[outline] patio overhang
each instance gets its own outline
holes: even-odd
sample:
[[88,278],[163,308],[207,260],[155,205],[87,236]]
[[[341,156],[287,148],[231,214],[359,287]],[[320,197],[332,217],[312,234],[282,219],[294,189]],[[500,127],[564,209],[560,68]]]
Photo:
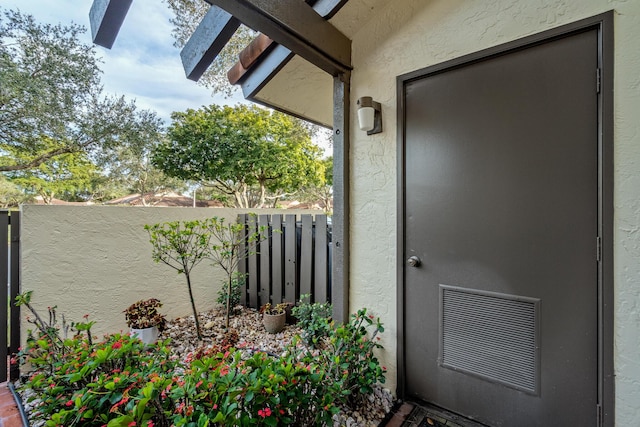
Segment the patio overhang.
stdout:
[[[271,44],[257,51],[249,45],[243,54],[250,49],[252,61],[247,64],[241,59],[228,73],[230,83],[239,85],[246,99],[329,128],[333,127],[333,80],[331,74],[316,66],[312,62],[273,40]],[[390,0],[372,0],[365,3],[361,1],[331,0],[308,1],[308,5],[320,16],[349,38],[359,31],[380,8],[387,4]],[[262,34],[258,37],[267,37]]]

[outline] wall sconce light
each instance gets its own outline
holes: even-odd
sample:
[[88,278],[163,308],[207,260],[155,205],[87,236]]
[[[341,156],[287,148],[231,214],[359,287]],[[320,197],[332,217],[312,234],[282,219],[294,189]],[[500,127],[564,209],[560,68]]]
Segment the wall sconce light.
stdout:
[[358,108],[358,120],[360,129],[367,132],[367,135],[377,134],[382,132],[382,124],[381,105],[379,102],[373,101],[372,97],[365,96],[360,98],[357,100]]

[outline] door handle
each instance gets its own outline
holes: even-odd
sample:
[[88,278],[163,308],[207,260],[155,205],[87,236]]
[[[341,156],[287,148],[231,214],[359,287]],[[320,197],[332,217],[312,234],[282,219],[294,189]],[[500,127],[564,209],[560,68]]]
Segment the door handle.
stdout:
[[419,257],[415,256],[412,256],[407,259],[407,264],[411,267],[418,267],[421,265],[421,261]]

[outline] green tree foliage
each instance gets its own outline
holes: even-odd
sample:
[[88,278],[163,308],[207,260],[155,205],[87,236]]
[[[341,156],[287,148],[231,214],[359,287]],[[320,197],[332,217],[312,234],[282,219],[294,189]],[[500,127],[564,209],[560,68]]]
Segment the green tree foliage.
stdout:
[[[92,194],[92,188],[96,182],[100,181],[101,177],[95,165],[88,160],[85,153],[65,153],[56,156],[35,168],[16,171],[11,174],[12,182],[16,184],[28,194],[41,196],[45,204],[50,204],[55,197],[67,200],[74,200],[83,199],[82,195]],[[20,158],[20,153],[17,153],[16,158]]]
[[330,213],[332,212],[333,189],[333,156],[321,160],[324,172],[320,182],[313,183],[302,190],[298,199],[307,202],[320,202],[322,208],[325,212]]
[[[248,45],[257,33],[242,24],[233,36],[201,78],[198,83],[213,90],[214,93],[219,93],[229,96],[234,92],[234,87],[228,83],[227,72],[238,60],[238,56],[242,49]],[[174,15],[171,21],[174,27],[172,33],[175,40],[174,46],[181,48],[185,45],[210,7],[204,0],[165,0]]]
[[208,229],[208,221],[193,220],[191,221],[180,221],[160,223],[151,225],[145,225],[145,229],[149,233],[150,241],[152,245],[152,258],[157,264],[161,262],[174,269],[180,274],[184,274],[187,282],[188,291],[194,317],[198,339],[203,340],[191,282],[191,270],[209,256],[211,236]]
[[[179,179],[166,176],[163,172],[153,166],[150,159],[152,146],[149,144],[142,147],[123,146],[113,151],[109,159],[102,163],[104,169],[108,171],[103,184],[99,189],[101,193],[94,198],[98,199],[107,200],[133,193],[144,194],[154,194],[165,191],[183,192],[187,187],[185,182]],[[146,203],[143,197],[141,202]]]
[[0,10],[0,172],[33,170],[59,156],[82,153],[92,162],[98,162],[118,147],[127,146],[143,146],[161,137],[161,122],[153,112],[137,110],[135,104],[120,97],[103,97],[99,75],[100,71],[94,47],[82,43],[79,38],[86,28],[73,24],[69,26],[40,24],[31,16],[8,10]]
[[21,203],[27,202],[31,201],[32,195],[25,195],[17,185],[6,178],[0,174],[0,208],[4,209],[9,208],[17,207]]
[[321,182],[325,167],[320,160],[321,149],[311,141],[311,130],[304,122],[287,115],[254,106],[239,105],[234,107],[212,105],[198,110],[172,113],[173,122],[168,131],[168,140],[157,147],[153,155],[153,164],[169,176],[213,186],[223,193],[233,197],[234,206],[242,208],[264,207],[267,200],[284,196],[308,185]]

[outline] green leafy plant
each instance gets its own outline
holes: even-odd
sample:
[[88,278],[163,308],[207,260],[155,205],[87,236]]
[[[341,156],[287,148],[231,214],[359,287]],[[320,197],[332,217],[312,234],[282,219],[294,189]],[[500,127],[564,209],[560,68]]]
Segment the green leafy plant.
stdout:
[[[43,319],[31,304],[32,291],[28,291],[16,297],[17,304],[26,307],[35,318],[32,322],[37,328],[29,331],[26,346],[20,353],[20,360],[29,362],[31,372],[23,386],[36,392],[29,400],[39,399],[32,417],[44,421],[46,426],[126,426],[133,422],[140,426],[169,426],[164,412],[172,410],[171,402],[163,399],[159,394],[151,395],[147,390],[160,387],[156,383],[170,381],[178,363],[170,357],[170,349],[164,344],[148,347],[135,338],[119,334],[109,335],[95,344],[91,338],[91,327],[95,322],[84,322],[58,325],[55,308],[49,307],[49,321]],[[71,337],[66,336],[70,330],[77,332]]]
[[[23,351],[33,370],[24,385],[37,392],[31,399],[40,399],[32,417],[43,421],[47,427],[65,426],[112,427],[138,426],[147,427],[272,426],[286,425],[321,426],[332,425],[332,416],[343,407],[359,402],[377,381],[384,382],[384,371],[373,354],[373,350],[379,347],[377,334],[383,331],[380,321],[363,309],[351,317],[349,324],[332,327],[326,338],[327,344],[322,350],[311,349],[295,338],[281,357],[274,357],[262,352],[248,353],[223,344],[201,349],[181,363],[172,357],[166,341],[149,347],[134,338],[119,334],[108,335],[94,344],[84,334],[78,333],[72,338],[63,338],[56,323],[34,321],[39,325]],[[30,307],[31,293],[19,296],[21,304]],[[52,351],[53,342],[63,343],[64,351]],[[85,324],[88,336],[92,322]]]
[[351,404],[355,404],[365,396],[373,391],[373,387],[377,382],[384,383],[385,379],[386,368],[380,365],[373,350],[382,348],[377,334],[384,332],[384,328],[379,318],[367,313],[367,309],[363,308],[352,314],[348,323],[339,325],[330,332],[325,346],[322,351],[322,356],[325,360],[329,374],[337,381],[341,381],[343,393],[348,393],[348,399]]
[[[31,345],[46,356],[48,363],[49,373],[53,368],[53,364],[57,361],[66,357],[70,350],[67,342],[70,331],[75,331],[75,336],[84,335],[89,344],[92,344],[91,327],[96,323],[92,321],[87,321],[88,315],[85,316],[85,322],[77,322],[67,323],[64,315],[60,316],[62,322],[58,321],[57,306],[47,306],[48,316],[45,320],[31,304],[32,291],[27,291],[16,296],[16,306],[25,306],[31,315],[27,317],[27,321],[35,326],[35,330],[29,329],[27,333],[27,344]],[[24,360],[24,352],[21,352],[18,357]],[[40,343],[35,347],[33,343]]]
[[311,296],[309,294],[302,295],[299,303],[291,309],[291,313],[297,320],[297,325],[303,329],[302,339],[308,344],[314,347],[320,346],[322,339],[328,336],[331,329],[332,304],[328,303],[310,303]]
[[284,425],[317,426],[330,425],[332,415],[338,411],[341,400],[340,385],[328,380],[324,368],[316,363],[308,363],[297,360],[294,348],[283,358],[274,358],[258,351],[246,359],[240,351],[233,349],[212,351],[200,358],[192,361],[183,378],[184,386],[172,389],[171,399],[175,401],[177,409],[171,419],[176,426],[196,426],[208,419],[211,425],[238,426],[273,426]]
[[191,221],[184,221],[168,222],[151,225],[145,225],[145,229],[149,234],[151,243],[153,247],[152,257],[155,262],[161,262],[176,270],[180,274],[185,275],[198,338],[202,341],[202,335],[196,307],[192,289],[191,272],[193,268],[209,255],[211,236],[208,221],[193,220]]
[[143,329],[155,326],[162,332],[166,327],[166,317],[157,311],[163,305],[158,299],[152,298],[151,299],[138,301],[129,306],[124,312],[127,325],[131,328],[139,329]]
[[227,302],[228,301],[233,313],[233,308],[238,306],[241,302],[241,293],[243,289],[245,282],[245,275],[235,272],[232,278],[231,289],[231,294],[228,293],[229,289],[228,286],[223,286],[218,292],[216,302],[226,306]]
[[270,303],[266,303],[260,307],[259,313],[264,314],[275,315],[282,314],[286,313],[286,310],[289,304],[285,303],[279,303],[275,305],[273,305]]
[[112,426],[127,425],[135,421],[139,425],[169,426],[164,410],[172,411],[171,402],[161,399],[160,393],[153,393],[171,381],[175,365],[171,358],[168,347],[161,345],[148,348],[140,341],[127,335],[114,334],[91,346],[86,340],[76,338],[67,341],[70,351],[66,357],[55,361],[53,372],[49,373],[41,369],[50,362],[41,350],[46,350],[46,343],[38,341],[29,349],[29,361],[35,371],[26,381],[25,386],[35,390],[40,401],[34,418],[45,420],[45,426]]

